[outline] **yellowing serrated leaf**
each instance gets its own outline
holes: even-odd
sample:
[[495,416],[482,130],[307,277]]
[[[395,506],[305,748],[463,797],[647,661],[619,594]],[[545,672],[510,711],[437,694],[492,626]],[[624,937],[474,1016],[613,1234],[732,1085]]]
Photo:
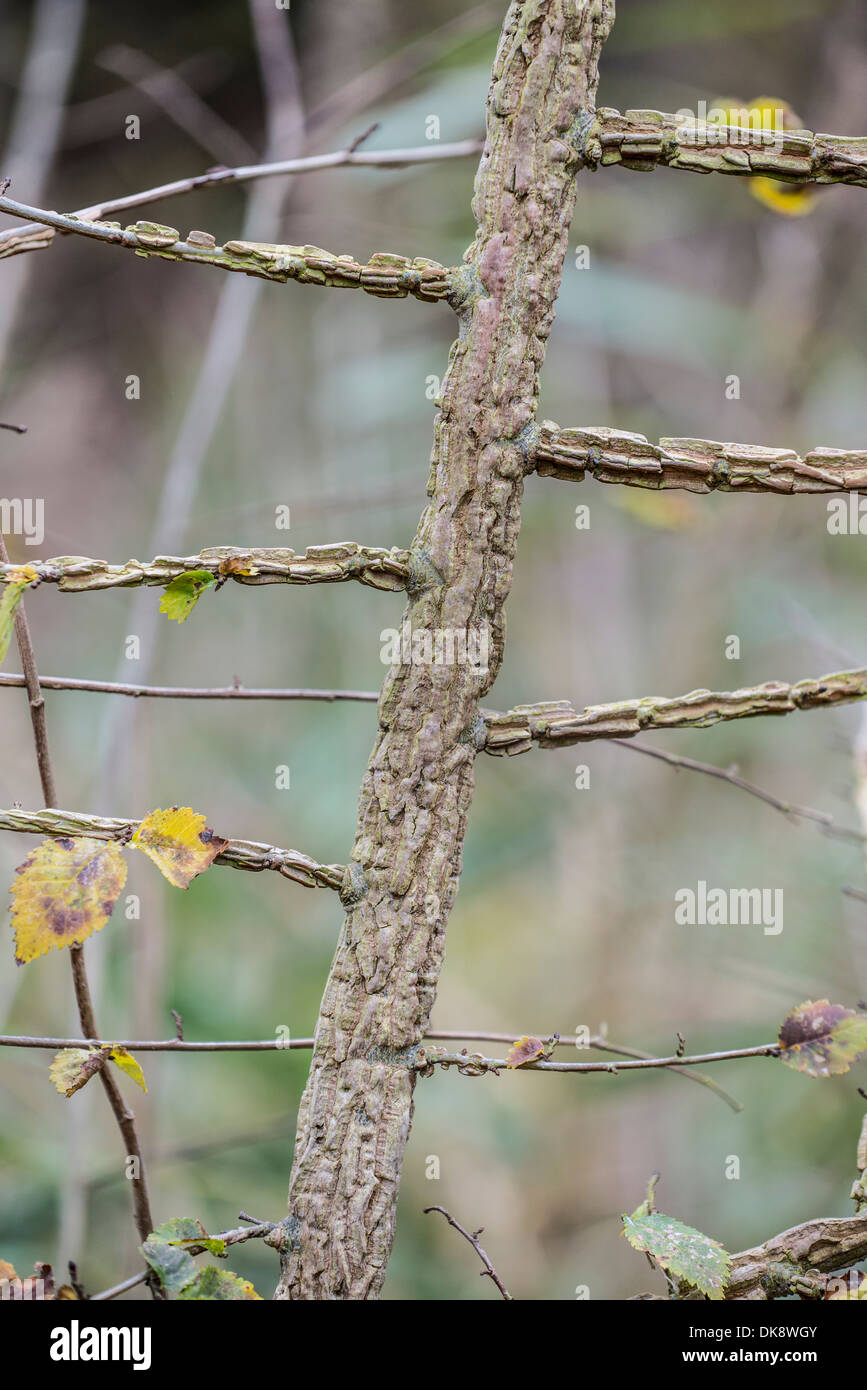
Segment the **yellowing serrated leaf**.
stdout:
[[6,657],[14,629],[15,616],[22,596],[27,587],[38,578],[37,571],[30,566],[20,566],[8,572],[2,587],[2,596],[0,596],[0,667]]
[[130,842],[145,852],[172,884],[180,888],[188,888],[193,878],[207,869],[213,861],[230,843],[217,835],[205,825],[205,817],[188,807],[180,808],[176,806],[165,810],[156,809],[144,818]]
[[180,623],[186,620],[203,592],[217,583],[217,576],[207,570],[189,571],[175,579],[166,587],[158,609],[170,619]]
[[19,964],[33,960],[51,950],[82,942],[107,923],[126,880],[128,870],[119,844],[85,837],[70,838],[64,837],[42,842],[16,870],[16,878],[10,891],[12,897],[11,920],[15,935],[15,957]]
[[143,1071],[139,1063],[132,1054],[122,1047],[115,1047],[109,1053],[110,1059],[146,1093],[147,1087]]
[[49,1077],[59,1093],[69,1098],[86,1084],[105,1064],[109,1055],[107,1049],[91,1048],[67,1049],[57,1053],[49,1069]]

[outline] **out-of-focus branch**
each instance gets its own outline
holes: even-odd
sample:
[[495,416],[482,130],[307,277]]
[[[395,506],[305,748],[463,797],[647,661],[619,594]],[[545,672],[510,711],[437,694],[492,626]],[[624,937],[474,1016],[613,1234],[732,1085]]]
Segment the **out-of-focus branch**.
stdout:
[[439,263],[419,256],[413,260],[391,253],[377,252],[363,265],[347,255],[336,255],[312,245],[296,246],[239,239],[218,246],[210,233],[192,231],[184,242],[176,228],[142,220],[125,229],[116,224],[89,221],[32,207],[6,197],[0,197],[0,211],[53,228],[131,250],[142,256],[202,264],[279,283],[293,282],[363,290],[380,298],[404,298],[410,294],[424,301],[444,300],[451,290],[451,272]]
[[[342,865],[323,865],[296,851],[244,840],[230,840],[225,850],[214,859],[215,864],[255,872],[273,870],[304,886],[330,888],[336,891],[341,888],[344,870]],[[126,844],[138,828],[140,821],[100,817],[77,812],[51,809],[30,812],[18,809],[0,811],[0,830],[43,835],[51,837],[83,836]]]
[[867,839],[867,832],[837,825],[833,817],[828,813],[785,800],[740,776],[736,768],[724,768],[679,755],[644,744],[626,740],[613,740],[617,745],[629,750],[664,762],[678,770],[693,771],[725,782],[765,803],[793,820],[808,820],[820,825],[826,834],[849,840],[860,841]]
[[[371,587],[387,590],[402,589],[411,573],[409,551],[362,546],[349,542],[307,548],[302,556],[290,549],[264,548],[210,547],[191,557],[158,556],[146,564],[132,559],[122,566],[84,557],[61,557],[31,564],[41,582],[55,583],[63,592],[86,592],[118,587],[165,586],[185,574],[199,570],[244,584],[255,585],[278,583],[305,584],[354,580]],[[0,565],[0,584],[20,572],[20,566]]]
[[768,130],[726,125],[682,115],[642,109],[629,110],[622,114],[613,108],[599,108],[583,134],[583,152],[591,166],[618,164],[641,171],[651,171],[658,166],[703,173],[713,172],[738,176],[762,176],[786,182],[823,184],[842,183],[867,187],[867,138],[819,134],[806,130]]
[[599,481],[646,488],[650,490],[681,489],[696,492],[761,492],[781,495],[867,490],[867,450],[856,451],[817,447],[801,458],[794,450],[684,438],[662,438],[657,445],[639,434],[605,428],[562,428],[547,420],[527,438],[528,467],[541,475],[581,482],[588,472]]
[[[77,59],[86,11],[86,0],[38,0],[29,8],[33,16],[26,54],[22,64],[9,135],[2,153],[1,176],[12,178],[37,201],[41,199],[46,181],[54,160],[60,136],[67,92]],[[8,270],[3,279],[3,293],[0,299],[0,369],[2,373],[19,310],[26,292],[29,278],[29,266],[25,261]],[[0,233],[0,245],[6,236],[16,238],[20,233],[14,230]]]
[[867,696],[867,668],[802,680],[794,684],[770,682],[729,692],[712,692],[702,688],[671,699],[653,696],[587,707],[580,714],[566,701],[518,706],[504,714],[488,714],[479,740],[485,752],[496,755],[516,755],[530,750],[534,743],[545,749],[600,739],[625,739],[649,730],[705,727],[740,718],[788,714],[795,711],[857,701]]
[[120,77],[134,88],[144,93],[150,100],[170,117],[174,124],[216,159],[233,164],[247,164],[255,158],[255,152],[237,130],[222,118],[216,110],[207,104],[178,70],[161,66],[143,52],[124,44],[116,44],[100,53],[95,60],[97,66]]

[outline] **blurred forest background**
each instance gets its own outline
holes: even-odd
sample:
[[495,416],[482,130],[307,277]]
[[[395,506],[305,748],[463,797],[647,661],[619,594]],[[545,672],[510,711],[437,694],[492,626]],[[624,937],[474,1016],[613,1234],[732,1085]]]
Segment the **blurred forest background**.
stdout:
[[[0,266],[0,417],[29,427],[2,439],[2,495],[46,498],[46,537],[39,550],[8,538],[15,560],[83,553],[116,562],[216,544],[409,543],[424,501],[434,410],[427,379],[443,373],[456,322],[447,307],[258,282],[68,238]],[[851,1004],[867,994],[867,908],[840,889],[864,883],[864,847],[792,821],[728,786],[601,743],[505,761],[482,758],[434,1026],[548,1034],[606,1022],[614,1042],[669,1053],[680,1029],[691,1052],[769,1042],[790,1007],[812,996]],[[674,1073],[465,1079],[451,1072],[419,1083],[386,1298],[493,1298],[469,1248],[424,1207],[438,1201],[475,1228],[516,1297],[617,1299],[664,1284],[618,1236],[619,1214],[640,1202],[650,1172],[660,1169],[659,1207],[739,1250],[810,1216],[847,1214],[865,1071],[821,1083],[760,1059],[707,1070],[744,1103],[741,1114]],[[541,391],[539,419],[793,447],[865,447],[867,420],[863,190],[820,188],[810,216],[783,219],[757,203],[742,180],[613,170],[584,173]],[[804,677],[863,663],[865,539],[828,535],[826,497],[692,496],[528,479],[505,659],[490,706],[557,698],[583,703]],[[269,138],[250,9],[240,0],[114,5],[88,0],[5,1],[0,81],[5,173],[17,199],[65,211],[222,164],[260,160]],[[140,701],[66,691],[46,695],[60,805],[127,817],[176,802],[203,810],[218,833],[295,847],[326,863],[346,860],[376,716],[372,704]],[[105,1036],[171,1036],[176,1008],[191,1039],[311,1034],[341,918],[334,895],[218,868],[178,894],[142,856],[129,856],[129,889],[142,897],[141,921],[115,920],[86,948]],[[224,588],[180,628],[157,616],[159,590],[64,596],[48,584],[26,599],[41,673],[169,684],[378,688],[381,629],[399,625],[403,598],[351,586]],[[271,123],[272,156],[340,149],[377,121],[365,149],[422,145],[433,114],[443,142],[478,136],[504,3],[293,0],[290,13],[306,131],[290,101]],[[867,13],[855,0],[621,0],[603,60],[599,104],[674,110],[722,95],[783,97],[814,131],[867,131]],[[196,1215],[212,1230],[284,1213],[296,1109],[310,1053],[143,1057],[150,1093],[135,1093],[156,1216]],[[140,1268],[117,1132],[97,1087],[63,1101],[48,1082],[49,1053],[5,1050],[0,1060],[0,1254],[25,1273],[35,1260],[75,1260],[91,1292]],[[472,236],[473,157],[394,170],[346,169],[200,193],[130,213],[217,235],[316,244],[363,259],[378,249],[457,262]],[[853,752],[862,716],[856,707],[652,737],[658,747],[728,766],[777,793],[855,825]],[[16,970],[9,933],[0,966],[0,1029],[51,1035],[76,1031],[65,953]],[[784,888],[785,931],[675,926],[674,893],[702,879],[714,886]],[[41,804],[24,693],[2,688],[1,803]],[[152,97],[132,82],[151,65],[175,71],[212,114],[189,125],[175,95]],[[22,110],[24,75],[39,34],[51,36],[46,120]],[[269,1298],[277,1275],[273,1253],[251,1241],[230,1262]],[[0,880],[7,883],[35,840],[6,834],[0,841]],[[143,636],[142,660],[124,661],[126,635]],[[291,533],[274,530],[277,505],[291,506]],[[578,502],[590,504],[590,530],[575,530]],[[590,789],[575,790],[576,764],[590,766]],[[291,791],[274,787],[279,764],[291,767]],[[141,139],[124,138],[127,115],[140,116]],[[128,375],[141,377],[141,400],[125,399]],[[729,375],[741,377],[741,400],[725,398]],[[726,1180],[727,1156],[740,1157],[740,1180]],[[740,660],[724,655],[730,634],[740,636]],[[442,1178],[424,1176],[435,1153]]]

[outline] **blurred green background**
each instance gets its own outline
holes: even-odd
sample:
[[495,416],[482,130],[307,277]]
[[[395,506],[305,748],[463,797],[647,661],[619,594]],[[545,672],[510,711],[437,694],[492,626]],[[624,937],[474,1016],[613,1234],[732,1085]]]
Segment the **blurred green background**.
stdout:
[[[0,267],[6,327],[0,418],[28,425],[25,437],[3,434],[0,493],[46,498],[46,537],[38,550],[9,537],[14,559],[88,553],[115,562],[216,544],[409,543],[424,500],[433,413],[428,378],[442,375],[455,323],[447,307],[249,281],[69,239]],[[596,742],[576,749],[478,763],[476,792],[433,1026],[547,1034],[607,1022],[613,1041],[668,1054],[680,1030],[691,1052],[770,1042],[788,1009],[810,996],[851,1004],[867,994],[867,908],[840,891],[864,883],[864,847],[786,818],[729,786]],[[738,1250],[810,1216],[847,1214],[867,1069],[822,1083],[760,1059],[709,1071],[744,1103],[741,1114],[674,1073],[467,1078],[443,1073],[419,1083],[386,1298],[494,1298],[469,1247],[422,1207],[438,1202],[475,1228],[515,1296],[539,1299],[620,1298],[665,1285],[617,1233],[657,1169],[660,1207]],[[563,285],[542,381],[539,419],[793,447],[865,447],[864,191],[822,188],[809,217],[783,220],[758,204],[742,180],[614,170],[582,174]],[[865,539],[828,535],[826,499],[666,494],[528,479],[504,666],[490,706],[562,697],[583,703],[800,678],[863,663]],[[100,694],[48,693],[47,708],[61,805],[129,817],[178,801],[204,811],[218,833],[295,847],[325,862],[344,862],[352,844],[357,792],[376,728],[372,704],[130,702]],[[265,121],[249,8],[239,0],[114,6],[91,1],[84,12],[53,156],[36,188],[25,157],[3,169],[17,198],[67,210],[263,152]],[[141,920],[116,919],[86,948],[106,1036],[170,1036],[176,1008],[191,1039],[311,1034],[340,922],[337,900],[279,878],[214,869],[181,895],[141,856],[129,855],[129,891],[141,895]],[[171,684],[378,688],[380,630],[399,624],[402,598],[353,586],[227,588],[180,627],[155,618],[159,591],[64,596],[48,585],[26,599],[42,673]],[[721,95],[785,97],[812,130],[867,131],[867,19],[858,0],[622,0],[603,59],[599,104],[673,110]],[[294,0],[289,13],[311,152],[339,149],[378,121],[366,149],[422,145],[433,114],[443,142],[478,135],[503,6],[388,0]],[[284,1212],[295,1117],[310,1054],[142,1056],[150,1092],[135,1095],[157,1219],[195,1214],[213,1231],[235,1225],[239,1209],[277,1220]],[[63,1101],[48,1083],[49,1053],[5,1051],[0,1059],[0,1254],[26,1273],[35,1260],[76,1261],[91,1292],[140,1268],[118,1137],[97,1087]],[[472,158],[393,170],[345,169],[280,181],[249,234],[366,257],[378,249],[457,262],[471,238]],[[652,737],[658,747],[728,766],[777,793],[856,825],[853,752],[862,714],[854,707]],[[0,1028],[39,1035],[74,1032],[68,964],[61,952],[17,971],[8,934],[0,966]],[[785,890],[785,931],[675,926],[674,892],[697,883]],[[41,805],[24,694],[0,689],[2,804]],[[103,66],[114,46],[179,74],[207,107],[198,139],[179,127],[179,114]],[[237,237],[255,184],[205,191],[130,214]],[[9,150],[26,57],[52,5],[4,5],[0,101]],[[269,1298],[277,1275],[272,1251],[250,1242],[229,1263]],[[6,883],[35,840],[3,835],[0,874]],[[143,636],[142,661],[123,661],[127,635]],[[291,533],[274,530],[277,505],[291,506]],[[577,503],[590,504],[590,530],[575,530]],[[590,766],[590,789],[575,790],[576,765]],[[124,138],[127,115],[140,116],[141,139]],[[274,787],[279,764],[291,767],[291,790]],[[725,398],[730,374],[741,377],[740,400]],[[124,396],[131,374],[141,377],[141,399]],[[428,1156],[440,1157],[440,1180],[425,1178]],[[740,660],[724,655],[731,634],[740,637]]]

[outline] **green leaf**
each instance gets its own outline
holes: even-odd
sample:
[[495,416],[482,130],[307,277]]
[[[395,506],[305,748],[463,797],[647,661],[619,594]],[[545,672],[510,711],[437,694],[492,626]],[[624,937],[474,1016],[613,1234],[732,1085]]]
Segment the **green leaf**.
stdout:
[[645,1203],[631,1216],[622,1215],[623,1233],[633,1247],[651,1255],[660,1266],[676,1278],[682,1279],[714,1301],[722,1300],[729,1275],[731,1257],[720,1244],[700,1232],[661,1213],[643,1214]]
[[201,1301],[224,1300],[240,1301],[261,1300],[261,1296],[256,1292],[252,1284],[227,1271],[221,1270],[214,1266],[206,1266],[199,1271],[195,1279],[180,1292],[180,1299]]
[[867,1051],[867,1015],[821,1000],[807,1001],[792,1012],[783,1023],[778,1039],[781,1059],[786,1065],[815,1077],[845,1074],[857,1058]]
[[198,1271],[190,1254],[155,1233],[141,1246],[141,1251],[148,1264],[157,1275],[163,1288],[168,1292],[179,1292],[194,1280]]
[[206,569],[187,572],[173,580],[166,588],[158,609],[171,620],[175,620],[180,623],[186,620],[203,592],[217,583],[217,576]]

